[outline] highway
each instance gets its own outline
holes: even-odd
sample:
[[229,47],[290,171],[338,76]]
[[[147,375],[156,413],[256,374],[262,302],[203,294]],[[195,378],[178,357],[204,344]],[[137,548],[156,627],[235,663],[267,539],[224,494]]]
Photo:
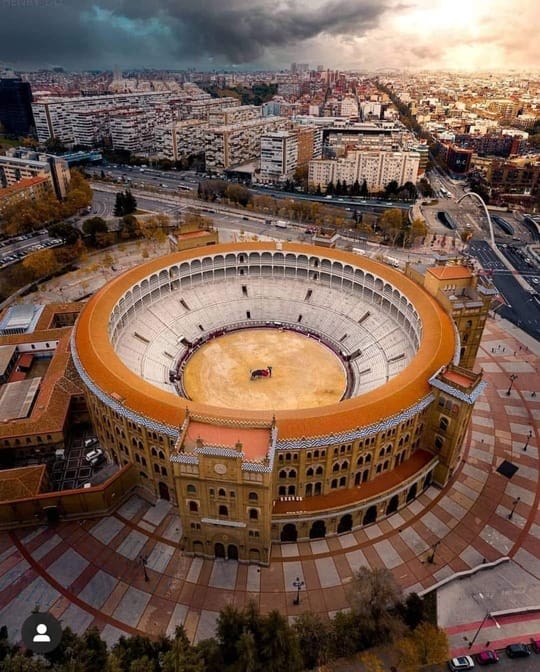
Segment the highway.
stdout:
[[483,267],[490,272],[493,282],[508,304],[497,310],[499,315],[514,323],[536,339],[540,340],[540,304],[538,300],[538,294],[529,293],[517,282],[512,273],[508,271],[486,241],[472,241],[469,246],[469,253],[479,261]]

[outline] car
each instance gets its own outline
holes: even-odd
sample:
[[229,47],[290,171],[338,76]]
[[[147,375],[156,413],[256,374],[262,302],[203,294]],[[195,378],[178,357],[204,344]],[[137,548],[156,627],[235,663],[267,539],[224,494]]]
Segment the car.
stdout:
[[538,278],[532,278],[532,282],[535,284],[539,284],[539,282],[540,282]]
[[479,652],[476,656],[476,660],[479,665],[483,665],[494,664],[499,661],[499,656],[495,651],[491,650],[486,650]]
[[538,654],[539,652],[540,654],[540,639],[532,639],[531,637],[531,646],[534,652]]
[[474,669],[475,665],[473,659],[469,656],[459,656],[448,661],[448,665],[449,669],[453,672],[459,672],[463,670],[467,670]]
[[507,656],[511,658],[526,657],[531,655],[530,651],[526,644],[520,643],[514,643],[506,646],[505,651]]
[[105,459],[104,453],[101,448],[97,448],[89,452],[85,457],[86,461],[92,466],[96,465]]
[[84,441],[84,447],[87,448],[91,447],[97,444],[98,443],[98,439],[96,437],[92,437],[87,439]]

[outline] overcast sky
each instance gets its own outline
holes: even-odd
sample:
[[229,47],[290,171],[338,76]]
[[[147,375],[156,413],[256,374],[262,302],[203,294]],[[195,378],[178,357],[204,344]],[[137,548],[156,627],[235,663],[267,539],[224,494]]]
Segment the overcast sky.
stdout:
[[379,68],[433,68],[479,70],[540,67],[540,0],[0,0],[0,63],[17,68],[63,66],[68,69],[151,67],[156,68],[283,68],[295,61],[334,68],[372,70]]

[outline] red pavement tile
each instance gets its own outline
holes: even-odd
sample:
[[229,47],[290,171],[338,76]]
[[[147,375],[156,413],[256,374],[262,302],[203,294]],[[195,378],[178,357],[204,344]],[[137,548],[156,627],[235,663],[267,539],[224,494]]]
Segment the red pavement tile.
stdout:
[[161,633],[165,633],[174,609],[174,603],[168,600],[153,595],[150,599],[137,625],[138,629],[144,632]]

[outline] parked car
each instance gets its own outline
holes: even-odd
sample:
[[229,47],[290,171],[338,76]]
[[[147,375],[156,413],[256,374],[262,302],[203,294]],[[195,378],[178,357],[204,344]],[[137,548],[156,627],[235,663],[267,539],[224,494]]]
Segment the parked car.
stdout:
[[448,665],[449,669],[453,672],[459,672],[465,670],[469,670],[474,669],[475,665],[473,659],[469,656],[459,656],[448,661]]
[[485,665],[494,664],[499,662],[499,656],[495,651],[491,650],[484,650],[476,655],[476,662],[480,665]]
[[525,657],[530,656],[531,653],[529,649],[526,644],[520,643],[514,643],[506,646],[505,651],[508,657],[512,658]]
[[88,463],[92,466],[96,465],[103,461],[105,458],[103,450],[100,448],[91,451],[87,454],[85,458]]
[[84,447],[87,448],[91,447],[97,444],[98,443],[98,439],[96,437],[92,437],[87,439],[84,441]]
[[539,652],[540,654],[540,639],[531,639],[531,646],[534,652],[538,654]]

